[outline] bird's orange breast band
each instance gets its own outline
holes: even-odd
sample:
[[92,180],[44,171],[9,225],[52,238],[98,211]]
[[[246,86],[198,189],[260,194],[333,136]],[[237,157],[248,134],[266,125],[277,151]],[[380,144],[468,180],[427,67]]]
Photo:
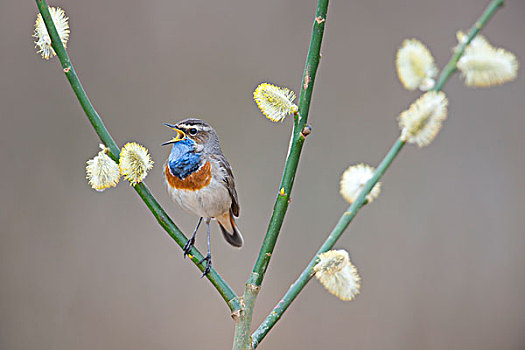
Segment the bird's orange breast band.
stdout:
[[201,189],[205,187],[210,184],[211,178],[211,166],[210,162],[206,162],[201,168],[188,176],[182,180],[177,177],[172,175],[167,164],[165,166],[165,174],[169,185],[177,189],[190,190],[196,191]]

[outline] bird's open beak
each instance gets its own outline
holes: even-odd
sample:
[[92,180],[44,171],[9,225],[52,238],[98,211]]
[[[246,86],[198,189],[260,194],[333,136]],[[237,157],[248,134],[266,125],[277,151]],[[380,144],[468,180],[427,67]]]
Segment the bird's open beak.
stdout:
[[162,145],[166,145],[175,143],[184,139],[186,135],[185,134],[182,130],[178,129],[175,125],[165,123],[164,125],[176,131],[177,133],[177,135],[175,137],[168,141],[161,144]]

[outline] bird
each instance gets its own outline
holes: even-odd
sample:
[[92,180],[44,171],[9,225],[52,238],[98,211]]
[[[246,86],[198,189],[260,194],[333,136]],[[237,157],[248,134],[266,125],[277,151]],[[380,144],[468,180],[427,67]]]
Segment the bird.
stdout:
[[210,221],[215,218],[226,241],[233,246],[240,248],[243,244],[243,238],[236,224],[235,217],[239,217],[240,207],[232,169],[225,157],[220,147],[218,135],[211,125],[202,120],[194,118],[188,118],[173,124],[163,123],[176,132],[176,136],[161,145],[172,145],[170,154],[164,165],[164,178],[170,198],[190,214],[196,215],[199,219],[191,237],[183,247],[184,256],[189,255],[195,243],[195,238],[199,227],[204,218],[207,226],[207,235],[208,253],[198,264],[206,263],[202,277],[208,274],[212,265],[210,237]]

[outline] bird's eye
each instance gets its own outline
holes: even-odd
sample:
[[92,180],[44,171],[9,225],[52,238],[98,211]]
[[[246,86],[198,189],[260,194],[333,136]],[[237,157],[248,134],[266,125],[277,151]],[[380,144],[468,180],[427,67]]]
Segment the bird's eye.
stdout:
[[189,134],[191,135],[195,135],[197,134],[197,130],[196,128],[192,128],[188,130]]

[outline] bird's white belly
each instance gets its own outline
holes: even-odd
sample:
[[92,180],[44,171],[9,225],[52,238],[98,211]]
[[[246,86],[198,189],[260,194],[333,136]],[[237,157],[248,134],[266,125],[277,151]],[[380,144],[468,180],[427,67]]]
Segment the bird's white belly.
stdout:
[[199,190],[177,189],[167,184],[168,191],[172,199],[178,203],[183,209],[192,214],[206,218],[214,218],[227,212],[231,205],[231,198],[229,192],[223,183],[212,177],[209,185]]

